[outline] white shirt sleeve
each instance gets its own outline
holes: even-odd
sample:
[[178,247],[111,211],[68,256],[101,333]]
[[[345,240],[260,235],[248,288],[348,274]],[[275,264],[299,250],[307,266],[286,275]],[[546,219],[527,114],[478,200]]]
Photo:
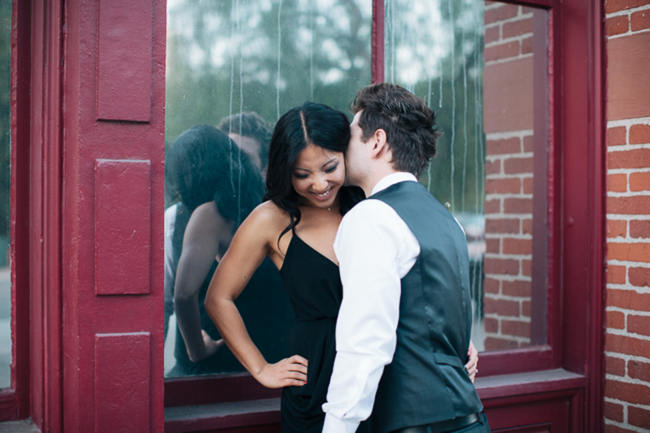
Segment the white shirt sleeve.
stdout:
[[396,345],[396,330],[399,317],[399,306],[401,291],[401,279],[411,269],[420,251],[419,243],[404,222],[390,206],[378,200],[368,199],[355,206],[343,219],[338,231],[334,246],[343,285],[343,298],[336,325],[336,343],[337,353],[327,396],[327,401],[323,406],[326,415],[323,433],[354,432],[361,421],[365,420],[371,413],[377,388],[385,366],[392,361]]

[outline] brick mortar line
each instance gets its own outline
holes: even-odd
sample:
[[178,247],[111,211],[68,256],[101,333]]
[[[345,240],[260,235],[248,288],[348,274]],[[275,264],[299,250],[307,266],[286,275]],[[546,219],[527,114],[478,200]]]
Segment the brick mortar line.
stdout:
[[627,421],[625,422],[620,422],[612,420],[608,418],[604,418],[605,422],[605,424],[610,425],[612,425],[630,430],[635,432],[636,433],[648,433],[648,430],[641,427],[633,426],[627,423]]
[[533,36],[534,32],[529,32],[525,33],[522,33],[518,35],[509,37],[507,38],[501,38],[492,42],[485,44],[484,48],[488,48],[511,42],[519,41],[520,42],[525,39]]
[[[520,153],[498,154],[490,154],[485,156],[486,162],[507,161],[515,159],[519,159],[534,158],[534,152],[518,152]],[[525,174],[532,175],[532,173],[523,173]],[[488,174],[485,176],[490,176],[493,174]]]
[[[520,198],[524,199],[525,198],[529,199],[533,197],[533,193],[493,193],[489,194],[485,194],[485,200],[500,198]],[[522,180],[527,178],[517,177],[503,178],[494,178],[493,180],[521,179]],[[524,215],[533,215],[531,214],[521,214]]]
[[[624,283],[626,284],[622,284],[608,283],[606,289],[609,290],[616,290],[633,291],[640,295],[650,294],[650,289],[646,286],[635,286],[628,282]],[[606,307],[609,308],[621,308],[619,307]],[[632,311],[638,311],[636,310],[629,310]]]
[[[516,302],[520,302],[523,300],[530,300],[530,297],[526,296],[519,296],[519,297],[508,295],[488,293],[485,293],[486,296],[490,296],[491,299],[498,300],[504,300]],[[498,315],[497,313],[493,313],[487,314],[486,312],[485,317],[491,317],[496,314],[498,318],[499,317],[504,318],[502,317],[512,318],[527,317],[525,316],[510,316]]]
[[631,238],[619,236],[617,237],[608,237],[607,239],[607,243],[613,243],[611,244],[618,243],[646,243],[650,242],[650,236],[648,237],[639,237]]
[[488,5],[484,7],[484,11],[495,9],[497,9],[505,5],[503,4],[498,3],[495,3]]
[[[531,12],[523,12],[522,14],[518,14],[513,17],[506,18],[502,20],[495,21],[489,24],[490,26],[495,24],[499,24],[517,21],[520,20],[528,19],[533,17],[533,13]],[[483,10],[486,11],[490,9],[486,8]],[[485,24],[484,22],[484,26],[486,26]]]
[[650,359],[648,358],[642,357],[640,356],[620,353],[618,352],[604,351],[603,353],[608,356],[621,360],[630,361],[646,362]]
[[521,344],[530,344],[530,337],[524,337],[517,335],[512,334],[499,331],[500,332],[486,332],[486,337],[497,337],[511,341]]
[[618,192],[610,191],[607,193],[607,197],[617,198],[622,197],[648,197],[648,192],[649,194],[650,190],[643,190],[645,191],[631,192]]
[[642,124],[650,125],[650,117],[641,117],[637,118],[633,118],[613,120],[607,120],[607,128],[613,127],[624,126],[631,126],[635,125]]
[[646,268],[650,269],[650,263],[644,262],[623,261],[619,260],[611,259],[612,260],[607,260],[607,264],[618,265],[623,265],[637,267]]
[[[521,260],[528,260],[532,259],[532,255],[525,255],[503,254],[494,254],[490,253],[485,255],[486,260],[487,259],[498,259]],[[503,275],[501,274],[485,274],[488,275]]]
[[[646,405],[638,403],[633,403],[622,400],[617,399],[610,397],[605,397],[605,400],[610,402],[617,403],[622,403],[626,405],[632,406],[644,409],[648,408],[649,409],[650,409],[650,405]],[[622,376],[618,376],[614,375],[614,377],[620,377]]]
[[611,219],[621,221],[646,221],[650,220],[650,214],[645,215],[643,214],[636,215],[624,214],[607,214],[606,216],[608,220]]
[[[606,311],[617,312],[621,312],[621,313],[638,315],[644,317],[650,317],[650,311],[642,311],[626,309],[620,307],[610,306],[606,306]],[[613,329],[617,329],[619,328],[615,328]]]
[[525,158],[529,158],[534,156],[534,152],[518,152],[514,153],[497,153],[485,155],[488,160],[491,159],[493,160],[498,159],[516,159],[517,157],[521,159]]
[[528,53],[524,54],[519,54],[519,55],[515,57],[515,56],[502,59],[492,60],[488,62],[485,63],[485,66],[489,66],[494,64],[498,64],[510,62],[515,60],[519,60],[524,59],[529,57],[533,57],[533,53]]
[[[626,197],[634,197],[639,198],[646,197],[650,197],[650,194],[648,194],[650,191],[639,191],[636,195],[628,196],[623,196]],[[613,195],[611,196],[610,196],[611,192],[607,192],[607,197],[612,197],[615,198],[618,197]],[[643,215],[648,215],[646,214],[640,214]]]
[[644,29],[637,31],[630,31],[626,33],[616,35],[607,37],[607,40],[612,40],[622,38],[639,34],[648,33],[650,33],[650,28],[648,29]]
[[[532,281],[530,277],[521,277],[502,274],[486,274],[495,280],[499,281],[514,282],[531,283]],[[500,278],[493,278],[494,275],[498,276]]]
[[[512,138],[516,137],[521,138],[528,136],[533,136],[535,132],[531,129],[522,129],[524,130],[519,130],[500,132],[494,132],[486,134],[486,140],[491,140]],[[650,118],[648,118],[649,123],[650,122]]]
[[[498,173],[490,174],[486,175],[486,180],[491,179],[505,179],[512,178],[510,179],[519,178],[533,178],[534,174],[532,173],[524,172],[522,173],[502,173],[496,174]],[[507,160],[512,160],[517,158],[513,158],[511,159],[504,159]],[[520,158],[518,159],[522,159],[524,158]]]
[[[606,379],[617,380],[615,381],[631,384],[641,385],[646,386],[650,385],[650,382],[645,381],[638,379],[632,378],[625,376],[618,376],[614,375],[611,373],[606,373],[605,377]],[[639,403],[629,403],[637,405]],[[650,407],[650,404],[645,406]]]
[[650,342],[650,336],[645,335],[631,332],[626,330],[622,330],[610,328],[607,328],[607,330],[606,334],[614,335],[619,336],[632,337],[639,340]]
[[650,4],[646,4],[646,5],[635,7],[636,8],[625,9],[607,14],[606,13],[605,17],[608,18],[625,15],[630,15],[633,13],[640,11],[646,10],[650,10]]
[[620,145],[608,145],[607,148],[608,153],[612,153],[629,151],[641,149],[650,149],[650,143],[634,144],[626,144],[628,143]]
[[[531,321],[530,317],[524,316],[517,316],[516,315],[517,321],[530,324],[532,322]],[[513,316],[509,316],[495,315],[494,313],[490,313],[488,316],[486,313],[485,317],[494,318],[498,318],[500,319],[512,317]],[[528,338],[526,337],[518,336],[520,337],[518,338]]]
[[643,167],[645,168],[627,169],[612,169],[608,170],[607,174],[613,174],[611,175],[622,174],[637,174],[646,173],[650,172],[650,167]]

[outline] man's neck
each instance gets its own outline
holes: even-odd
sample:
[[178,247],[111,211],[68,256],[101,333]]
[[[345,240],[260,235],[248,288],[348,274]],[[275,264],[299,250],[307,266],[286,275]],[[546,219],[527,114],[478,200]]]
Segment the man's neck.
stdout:
[[398,171],[391,167],[381,167],[378,169],[373,170],[366,180],[361,186],[367,198],[368,197],[373,194],[372,193],[375,187],[380,180],[389,175],[398,172]]

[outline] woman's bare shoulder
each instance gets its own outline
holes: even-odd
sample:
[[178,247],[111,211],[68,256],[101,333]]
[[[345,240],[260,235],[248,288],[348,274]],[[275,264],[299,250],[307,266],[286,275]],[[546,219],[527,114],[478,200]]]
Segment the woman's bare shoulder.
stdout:
[[253,218],[254,221],[268,225],[273,225],[271,226],[279,225],[286,226],[289,222],[289,217],[286,211],[283,210],[270,200],[267,200],[256,207],[249,216],[249,218]]
[[265,201],[257,206],[248,216],[242,225],[246,227],[246,229],[251,229],[259,233],[263,232],[274,238],[289,224],[290,219],[286,211],[279,208],[276,204],[271,201]]

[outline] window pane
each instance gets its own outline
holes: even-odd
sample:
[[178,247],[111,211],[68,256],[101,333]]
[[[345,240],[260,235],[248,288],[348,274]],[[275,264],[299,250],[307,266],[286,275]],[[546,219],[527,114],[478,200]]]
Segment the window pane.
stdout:
[[470,259],[470,289],[472,293],[474,314],[472,339],[480,350],[499,350],[545,343],[545,292],[546,288],[545,235],[543,230],[535,239],[537,255],[533,258],[533,227],[545,227],[546,193],[533,197],[533,177],[544,184],[547,175],[545,159],[546,126],[544,122],[546,102],[542,96],[534,105],[534,67],[537,88],[546,85],[544,52],[534,54],[533,41],[547,36],[532,33],[534,19],[545,19],[545,12],[521,6],[478,0],[453,1],[449,0],[429,1],[385,0],[385,72],[387,80],[398,82],[422,97],[436,113],[440,133],[437,154],[419,180],[460,220],[467,234]]
[[9,228],[10,178],[10,78],[10,55],[11,1],[0,1],[0,388],[10,387],[10,370],[12,346],[11,335],[11,286],[9,260],[10,233]]
[[[270,131],[281,114],[307,100],[324,103],[345,112],[357,89],[370,83],[370,66],[371,2],[334,0],[309,1],[255,0],[209,1],[169,0],[168,5],[167,51],[166,130],[166,254],[172,269],[176,269],[181,250],[182,228],[199,203],[212,202],[217,190],[232,188],[236,193],[219,207],[218,212],[230,225],[230,232],[252,207],[260,201],[263,189],[259,181],[264,172]],[[269,361],[287,354],[282,351],[291,313],[275,267],[270,262],[264,263],[238,301],[249,331]],[[168,376],[243,370],[227,356],[203,368],[188,363],[171,301],[179,288],[186,291],[179,266],[176,276],[168,275],[166,312],[171,316],[165,349],[165,365]],[[235,145],[212,142],[209,159],[200,153],[204,151],[181,135],[197,124],[216,126],[234,139]],[[205,188],[195,175],[211,167],[223,173]],[[217,256],[227,248],[227,241],[218,245]],[[208,279],[213,268],[198,272]],[[191,287],[190,292],[201,291],[200,287]],[[193,148],[194,156],[189,155],[187,148]],[[192,263],[199,267],[199,261],[195,258]],[[248,165],[258,170],[253,173]]]

